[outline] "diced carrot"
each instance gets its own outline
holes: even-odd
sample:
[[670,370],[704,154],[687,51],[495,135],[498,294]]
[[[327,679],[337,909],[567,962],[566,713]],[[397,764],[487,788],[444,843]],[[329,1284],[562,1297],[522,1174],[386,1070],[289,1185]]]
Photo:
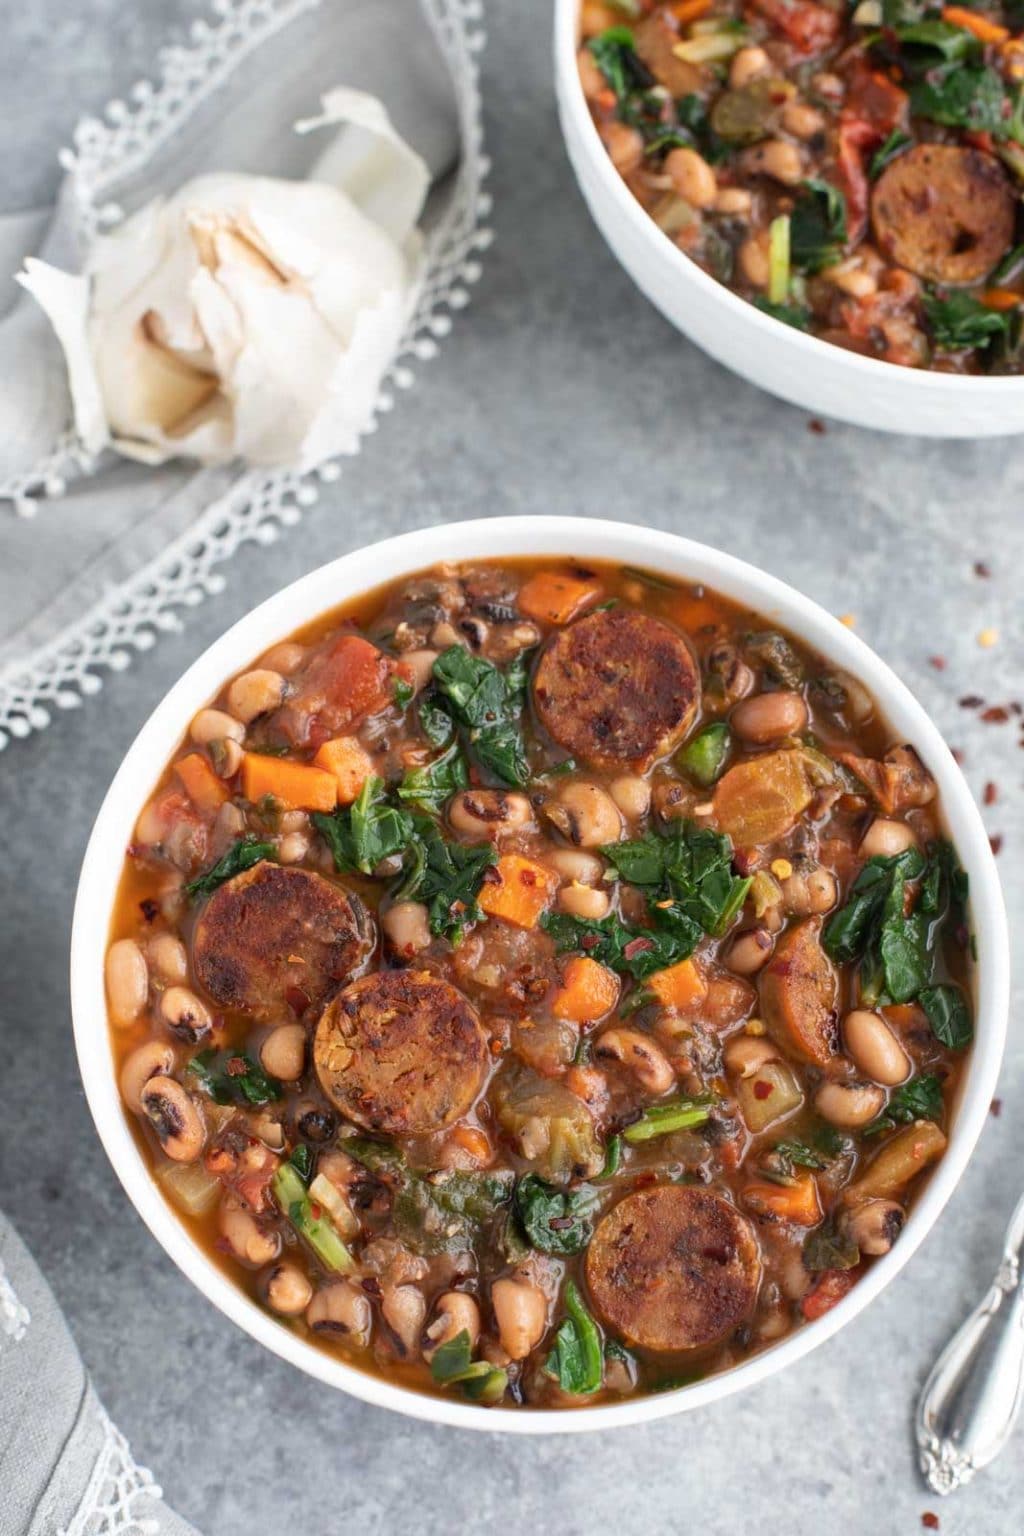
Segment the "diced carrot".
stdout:
[[269,795],[287,809],[329,812],[336,806],[338,795],[337,781],[334,775],[321,768],[267,755],[246,752],[243,760],[242,775],[243,794],[253,803]]
[[684,26],[698,19],[707,13],[711,8],[714,0],[677,0],[670,8],[677,21]]
[[707,983],[692,958],[687,958],[650,976],[647,985],[656,995],[663,1006],[684,1013],[692,1010],[707,995]]
[[945,6],[941,12],[942,19],[951,25],[969,31],[983,42],[997,44],[1009,40],[1010,34],[1008,29],[965,8],[957,6]]
[[175,763],[175,770],[195,807],[202,812],[216,812],[230,797],[230,792],[223,780],[218,777],[208,760],[201,753],[193,752]]
[[525,615],[540,622],[559,625],[569,622],[587,602],[598,596],[601,590],[600,583],[593,579],[572,576],[552,571],[538,573],[527,581],[519,592],[518,606]]
[[881,1014],[898,1033],[905,1034],[916,1028],[925,1026],[927,1022],[923,1009],[916,1003],[886,1005],[880,1009]]
[[493,1157],[493,1151],[485,1133],[477,1127],[460,1124],[454,1127],[449,1138],[475,1166],[483,1167],[488,1165]]
[[478,898],[480,907],[490,916],[499,918],[516,926],[526,929],[535,927],[541,914],[547,906],[557,884],[557,877],[542,865],[520,855],[510,854],[502,856],[485,881]]
[[992,310],[1003,312],[1015,309],[1024,301],[1024,295],[1016,291],[1000,288],[985,289],[981,295],[981,301],[984,306]]
[[805,1227],[815,1226],[823,1219],[816,1182],[812,1173],[803,1170],[792,1185],[781,1185],[765,1181],[758,1181],[748,1184],[743,1191],[743,1202],[754,1212],[764,1214]]
[[852,1288],[858,1277],[857,1268],[842,1270],[830,1270],[823,1272],[820,1278],[802,1299],[801,1310],[805,1319],[813,1321],[832,1309]]
[[620,983],[614,972],[591,958],[577,956],[570,959],[564,971],[561,985],[553,1000],[552,1010],[556,1018],[583,1024],[592,1023],[602,1018],[613,1009],[619,997]]
[[713,796],[714,817],[718,828],[732,837],[738,847],[749,847],[777,840],[790,831],[798,817],[810,802],[813,794],[801,751],[784,749],[742,760],[727,771],[718,783]]
[[344,805],[351,804],[358,796],[367,778],[374,773],[372,760],[356,737],[337,737],[323,743],[314,757],[314,764],[329,773],[333,774],[337,781],[337,801]]

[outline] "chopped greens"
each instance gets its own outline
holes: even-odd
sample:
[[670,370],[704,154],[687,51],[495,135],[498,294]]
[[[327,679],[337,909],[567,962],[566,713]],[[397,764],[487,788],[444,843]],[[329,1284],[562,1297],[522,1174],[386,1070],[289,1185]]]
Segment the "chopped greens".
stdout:
[[545,1253],[566,1256],[580,1252],[589,1242],[593,1232],[592,1217],[596,1211],[597,1199],[595,1192],[585,1185],[575,1189],[565,1189],[550,1185],[535,1174],[528,1174],[517,1182],[514,1198],[516,1211],[523,1228],[533,1247]]
[[518,717],[526,684],[526,665],[513,663],[505,674],[491,663],[469,653],[463,646],[453,645],[435,660],[433,669],[436,686],[447,700],[455,719],[467,730],[469,747],[479,763],[507,785],[520,788],[529,783],[531,773]]
[[886,167],[915,141],[900,129],[894,129],[872,156],[869,167],[869,176],[872,181],[877,179]]
[[810,320],[810,311],[792,304],[783,304],[773,303],[765,297],[759,297],[754,300],[755,307],[771,317],[795,329],[808,331]]
[[724,933],[744,902],[752,880],[732,874],[732,846],[729,837],[689,822],[677,823],[665,837],[649,832],[641,839],[602,846],[601,850],[621,878],[647,888],[651,916],[656,925],[669,932],[682,933],[682,923],[717,937]]
[[804,1265],[812,1274],[835,1269],[851,1269],[860,1262],[860,1253],[856,1244],[829,1223],[810,1231],[803,1244],[802,1255]]
[[412,818],[412,836],[408,845],[406,871],[395,897],[402,900],[417,900],[428,906],[431,932],[458,944],[470,924],[481,921],[483,916],[477,900],[486,870],[496,862],[496,852],[492,844],[470,846],[446,840],[435,822],[426,816],[416,815]]
[[942,350],[953,351],[972,347],[986,349],[998,338],[1005,337],[1009,332],[1011,316],[1008,312],[990,309],[972,295],[964,292],[954,291],[941,298],[936,293],[924,293],[922,301],[926,317],[935,345]]
[[686,920],[681,921],[675,932],[629,927],[613,915],[598,921],[579,919],[560,913],[547,912],[540,918],[541,926],[553,937],[558,953],[577,950],[618,972],[628,974],[637,980],[644,980],[655,972],[686,958],[693,952],[701,936],[699,926]]
[[291,1162],[284,1162],[275,1171],[271,1185],[274,1196],[281,1210],[297,1233],[308,1245],[322,1265],[332,1273],[347,1273],[354,1267],[352,1256],[332,1222],[319,1205],[311,1199],[300,1172]]
[[772,1150],[775,1157],[791,1171],[794,1165],[814,1170],[826,1168],[828,1159],[799,1140],[782,1140],[775,1144]]
[[707,1122],[719,1100],[712,1094],[703,1094],[659,1103],[647,1109],[642,1116],[623,1130],[623,1139],[633,1145],[679,1131],[699,1128]]
[[907,1124],[919,1119],[940,1120],[944,1111],[941,1083],[934,1074],[926,1074],[914,1078],[894,1090],[883,1114],[865,1129],[864,1134],[870,1135],[894,1128],[897,1124]]
[[805,272],[816,273],[840,260],[847,238],[846,204],[844,194],[830,183],[817,179],[807,179],[797,194],[790,219],[790,249],[793,266]]
[[599,68],[620,102],[638,90],[646,90],[655,84],[654,77],[635,52],[633,31],[628,26],[615,26],[588,40],[587,45]]
[[236,842],[213,866],[184,887],[189,898],[208,895],[229,879],[263,861],[276,858],[276,846],[271,842],[260,841],[251,833]]
[[437,697],[436,690],[432,689],[422,697],[418,706],[419,725],[430,744],[439,749],[447,746],[453,739],[455,728],[451,715]]
[[340,807],[332,813],[313,813],[311,819],[330,849],[338,873],[360,872],[368,876],[384,860],[404,851],[412,835],[413,823],[408,813],[387,803],[386,785],[380,777],[369,776],[351,807]]
[[397,676],[393,685],[393,696],[395,705],[399,710],[404,711],[415,696],[415,687],[403,678]]
[[461,1385],[466,1396],[474,1401],[489,1404],[497,1403],[504,1395],[508,1385],[508,1371],[483,1361],[473,1361],[471,1340],[468,1331],[463,1331],[437,1348],[431,1360],[431,1376],[438,1385]]
[[260,1065],[245,1053],[228,1051],[220,1052],[208,1047],[188,1061],[186,1070],[194,1076],[205,1093],[219,1105],[233,1104],[259,1106],[282,1098],[284,1090],[280,1082],[266,1074]]
[[573,1395],[586,1395],[598,1391],[602,1383],[604,1356],[601,1334],[595,1321],[588,1311],[575,1284],[571,1280],[566,1283],[564,1297],[567,1315],[557,1330],[554,1347],[545,1364],[545,1373],[557,1381],[562,1390]]
[[453,1170],[422,1175],[408,1167],[402,1154],[393,1145],[359,1136],[344,1140],[339,1144],[344,1152],[380,1177],[390,1187],[392,1199],[392,1221],[397,1237],[415,1252],[426,1255],[470,1249],[483,1226],[490,1224],[512,1197],[514,1176],[511,1172],[482,1173]]
[[924,1009],[933,1033],[942,1044],[952,1049],[963,1049],[973,1037],[973,1028],[970,1013],[960,988],[952,984],[941,984],[925,988],[920,994],[918,1000]]
[[442,755],[423,766],[407,772],[398,787],[397,793],[400,800],[411,803],[424,810],[439,812],[451,795],[468,787],[469,779],[465,761],[457,742],[452,744]]
[[911,114],[948,126],[964,128],[974,132],[989,132],[999,139],[1008,136],[1012,120],[1007,118],[1004,109],[1008,99],[1000,75],[991,67],[952,63],[941,69],[932,70],[925,78],[914,82],[909,89]]

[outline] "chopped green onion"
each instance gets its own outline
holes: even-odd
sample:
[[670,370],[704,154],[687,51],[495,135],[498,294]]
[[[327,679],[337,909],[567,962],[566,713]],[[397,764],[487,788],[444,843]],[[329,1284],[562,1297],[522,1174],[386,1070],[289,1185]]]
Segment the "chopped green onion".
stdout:
[[682,1098],[654,1106],[647,1110],[641,1118],[626,1128],[622,1134],[625,1141],[634,1144],[679,1131],[698,1128],[706,1123],[716,1102],[715,1096],[709,1094],[687,1098]]
[[352,1256],[330,1220],[317,1213],[300,1174],[293,1164],[286,1162],[280,1165],[273,1177],[272,1190],[278,1205],[297,1233],[302,1237],[325,1268],[334,1273],[347,1273],[354,1267]]
[[785,303],[789,292],[791,267],[790,258],[790,219],[788,215],[783,215],[774,219],[769,228],[769,270],[768,299],[770,303],[780,305]]
[[731,745],[730,730],[724,722],[718,722],[707,726],[686,744],[677,755],[676,763],[683,772],[700,786],[706,788],[715,782],[722,770]]

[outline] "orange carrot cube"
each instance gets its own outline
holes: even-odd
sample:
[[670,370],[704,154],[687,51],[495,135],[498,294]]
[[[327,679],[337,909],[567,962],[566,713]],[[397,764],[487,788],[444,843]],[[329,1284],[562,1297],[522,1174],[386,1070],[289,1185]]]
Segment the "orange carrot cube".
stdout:
[[356,800],[367,778],[374,773],[372,760],[356,737],[344,736],[325,741],[314,757],[314,765],[333,775],[337,781],[337,799],[340,804],[348,805]]
[[501,857],[488,875],[478,897],[479,905],[485,913],[525,929],[534,928],[548,904],[558,883],[556,876],[544,866],[520,855],[510,854]]
[[242,777],[243,794],[254,803],[269,795],[287,809],[329,812],[337,805],[338,785],[335,776],[321,768],[284,759],[247,752],[243,758]]

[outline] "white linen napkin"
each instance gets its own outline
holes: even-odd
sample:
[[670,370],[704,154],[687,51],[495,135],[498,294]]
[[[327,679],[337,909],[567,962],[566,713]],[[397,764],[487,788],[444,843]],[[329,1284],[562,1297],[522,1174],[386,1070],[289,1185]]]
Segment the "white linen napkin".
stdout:
[[[484,209],[474,46],[480,0],[214,0],[218,17],[194,30],[191,45],[163,52],[161,82],[135,88],[132,102],[110,104],[107,124],[87,119],[80,123],[57,204],[36,255],[76,272],[89,231],[208,170],[230,170],[302,179],[321,152],[324,141],[292,132],[294,121],[316,114],[321,96],[335,85],[351,85],[381,98],[397,130],[425,159],[433,180],[426,216],[427,274],[422,297],[389,384],[405,384],[410,358],[430,356],[479,270],[473,252],[487,240],[477,221]],[[224,585],[211,568],[270,523],[289,524],[316,494],[317,478],[228,467],[202,468],[178,460],[154,470],[107,454],[83,476],[75,471],[75,454],[52,454],[71,417],[63,355],[39,306],[9,278],[37,241],[42,217],[36,212],[0,221],[0,495],[14,498],[0,509],[0,744],[48,724],[52,707],[72,707],[100,686],[97,667],[127,665],[132,647],[149,647],[160,629],[178,627],[177,609]],[[41,485],[64,494],[36,499]],[[327,464],[319,477],[336,478],[337,465]],[[391,404],[386,384],[379,408]]]

